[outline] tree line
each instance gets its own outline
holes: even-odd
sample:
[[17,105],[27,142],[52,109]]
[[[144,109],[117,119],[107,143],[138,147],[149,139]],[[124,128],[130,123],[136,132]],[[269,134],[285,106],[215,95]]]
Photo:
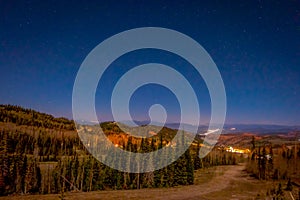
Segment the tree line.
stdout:
[[[300,175],[300,146],[296,144],[286,145],[287,144],[277,145],[275,149],[271,143],[259,145],[253,136],[251,144],[252,149],[251,154],[248,160],[246,168],[247,172],[256,178],[262,180],[267,180],[272,181],[278,185],[266,191],[266,196],[270,197],[273,199],[285,199],[284,194],[284,190],[293,191],[293,180],[298,178]],[[300,199],[300,191],[298,188],[298,194],[296,194]],[[285,186],[281,183],[284,182]]]
[[[84,191],[128,189],[134,189],[158,187],[171,187],[179,185],[189,185],[194,183],[194,170],[211,166],[237,163],[236,155],[228,152],[217,150],[213,150],[209,155],[202,159],[198,157],[201,141],[197,139],[176,161],[161,169],[152,172],[142,173],[132,173],[122,172],[111,168],[101,163],[91,156],[83,144],[75,131],[73,121],[61,118],[55,118],[50,115],[23,108],[16,106],[0,105],[0,121],[2,125],[0,129],[0,195],[19,194],[42,194],[61,193],[62,198],[65,191]],[[137,139],[127,135],[117,128],[114,123],[103,123],[101,125],[107,136],[111,139],[120,138],[117,140],[125,150],[138,153],[143,153],[155,151],[169,144],[176,131],[168,128],[163,128],[162,133],[150,138]],[[107,157],[107,162],[119,163],[121,160],[116,157]],[[163,156],[172,156],[171,151],[169,154]],[[42,123],[34,123],[40,120]],[[151,163],[157,162],[151,159]],[[46,124],[43,120],[49,121]]]
[[[41,134],[36,141],[31,135],[19,133],[13,133],[1,130],[0,156],[0,195],[16,194],[41,193],[41,194],[56,193],[75,190],[86,191],[90,191],[106,189],[134,189],[154,187],[170,187],[178,185],[188,185],[193,183],[194,166],[190,150],[188,150],[176,161],[170,165],[162,169],[153,172],[143,173],[131,173],[121,172],[104,165],[91,156],[82,146],[74,147],[75,142],[71,139],[65,138],[64,145],[60,139],[54,140],[50,138],[44,138]],[[144,142],[141,143],[140,150],[136,149],[137,145],[133,144],[129,139],[125,148],[134,152],[140,152],[158,149],[153,142],[149,145]],[[119,159],[107,157],[113,162],[119,162]],[[44,141],[49,141],[49,146],[40,141],[42,137]],[[38,154],[35,156],[36,148],[38,148]]]

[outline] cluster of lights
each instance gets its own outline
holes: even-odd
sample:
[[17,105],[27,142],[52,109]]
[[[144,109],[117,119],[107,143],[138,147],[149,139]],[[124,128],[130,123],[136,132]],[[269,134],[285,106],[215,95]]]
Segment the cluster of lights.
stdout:
[[250,150],[248,149],[234,149],[234,148],[230,146],[227,148],[226,149],[227,152],[240,153],[250,153]]

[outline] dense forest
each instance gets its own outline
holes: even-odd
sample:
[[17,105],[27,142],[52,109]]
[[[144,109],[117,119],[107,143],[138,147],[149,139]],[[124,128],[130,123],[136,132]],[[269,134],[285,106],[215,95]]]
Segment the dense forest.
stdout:
[[[215,165],[228,165],[237,163],[237,156],[233,153],[222,150],[215,149],[209,155],[202,159],[198,158],[198,151],[202,144],[202,140],[195,140],[190,147],[179,159],[168,166],[154,172],[140,173],[131,173],[121,172],[111,168],[101,163],[91,156],[82,143],[76,131],[74,122],[65,118],[56,118],[48,114],[41,113],[33,110],[11,105],[0,105],[0,195],[21,194],[39,194],[61,193],[62,199],[65,191],[85,191],[104,190],[135,189],[157,187],[171,187],[179,185],[189,185],[194,183],[194,170]],[[132,137],[127,132],[126,134],[112,122],[106,122],[101,124],[102,129],[111,141],[126,150],[140,153],[154,151],[170,143],[176,131],[168,128],[164,128],[156,135],[145,139]],[[110,158],[112,162],[120,162],[115,158]]]

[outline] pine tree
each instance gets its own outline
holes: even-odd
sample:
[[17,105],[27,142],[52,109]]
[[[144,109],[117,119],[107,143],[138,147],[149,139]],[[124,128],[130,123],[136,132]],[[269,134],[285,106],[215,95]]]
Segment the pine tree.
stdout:
[[264,145],[262,152],[261,159],[261,169],[260,171],[261,177],[264,181],[266,178],[266,149]]
[[27,157],[26,154],[23,158],[23,164],[21,170],[21,188],[23,193],[26,194],[27,190],[26,185],[26,177],[28,165],[27,161]]
[[288,182],[286,188],[287,191],[292,191],[293,187],[292,183],[290,178],[289,177]]
[[75,159],[73,165],[72,164],[73,170],[72,168],[73,178],[74,176],[73,180],[73,184],[74,184],[76,188],[79,188],[79,182],[78,184],[79,176],[79,169],[80,165],[79,164],[78,155],[75,155]]
[[7,185],[8,166],[8,162],[7,145],[7,131],[6,133],[5,131],[1,133],[2,139],[1,137],[0,146],[0,194],[4,194],[6,193],[5,189]]
[[103,171],[102,166],[99,162],[95,162],[94,167],[94,178],[93,183],[95,190],[100,190],[104,189],[103,180],[103,173],[102,175]]
[[268,178],[272,178],[274,165],[273,162],[273,153],[272,146],[270,146],[269,156],[267,168],[268,176]]
[[199,154],[200,148],[200,141],[197,141],[197,146],[196,153],[194,159],[194,169],[196,170],[201,168],[202,167],[201,164],[201,160],[198,154]]
[[252,144],[251,148],[251,152],[253,152],[255,149],[255,137],[253,135],[252,138],[251,144]]
[[187,166],[186,168],[187,172],[187,183],[190,185],[194,183],[194,169],[190,153],[190,152],[189,148],[185,153],[185,157]]
[[36,178],[37,184],[36,182],[37,186],[36,184],[37,191],[41,192],[40,191],[40,190],[42,183],[41,185],[42,180],[42,176],[40,167],[38,165],[36,168]]

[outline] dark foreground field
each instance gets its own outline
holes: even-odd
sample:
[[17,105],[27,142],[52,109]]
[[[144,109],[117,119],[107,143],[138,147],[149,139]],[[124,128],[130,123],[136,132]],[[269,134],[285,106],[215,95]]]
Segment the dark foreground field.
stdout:
[[[245,167],[244,165],[235,165],[233,166],[220,166],[202,170],[198,170],[195,175],[195,185],[187,186],[183,186],[172,188],[166,188],[131,190],[100,191],[85,193],[81,192],[67,193],[65,195],[67,200],[79,199],[81,200],[85,199],[89,200],[100,199],[159,199],[163,200],[168,199],[178,200],[187,199],[248,199],[265,199],[263,196],[268,189],[272,187],[273,182],[260,181],[250,177],[247,173],[243,171]],[[27,200],[31,199],[48,200],[60,199],[58,194],[54,194],[52,195],[39,195],[17,196],[13,196],[1,197],[0,200]],[[258,198],[257,194],[261,194],[260,198]],[[288,193],[286,195],[288,200],[289,198]]]

